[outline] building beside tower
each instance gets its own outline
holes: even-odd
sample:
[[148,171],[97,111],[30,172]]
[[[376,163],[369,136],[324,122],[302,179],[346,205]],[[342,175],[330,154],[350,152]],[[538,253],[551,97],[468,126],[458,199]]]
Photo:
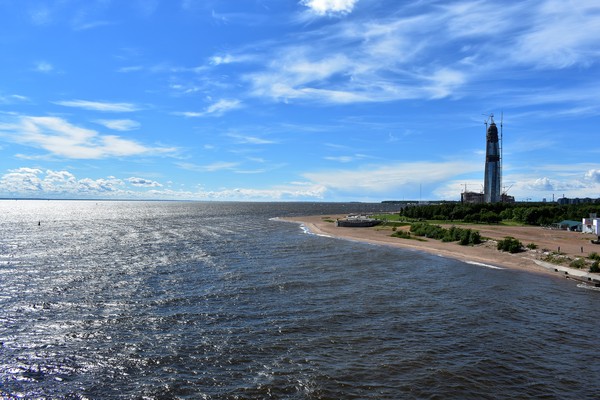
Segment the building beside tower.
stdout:
[[490,117],[490,123],[486,130],[486,153],[485,166],[483,202],[486,203],[494,203],[501,202],[502,193],[501,190],[501,158],[499,138],[498,133],[498,129],[495,123],[492,114]]

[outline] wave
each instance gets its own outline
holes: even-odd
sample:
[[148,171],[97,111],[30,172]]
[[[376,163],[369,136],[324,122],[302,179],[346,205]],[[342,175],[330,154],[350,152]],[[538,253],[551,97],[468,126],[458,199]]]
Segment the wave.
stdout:
[[479,266],[481,266],[492,269],[503,270],[504,268],[488,264],[472,261],[464,261],[468,264]]
[[581,288],[591,290],[600,291],[600,287],[592,286],[585,283],[581,283],[576,286],[579,288]]

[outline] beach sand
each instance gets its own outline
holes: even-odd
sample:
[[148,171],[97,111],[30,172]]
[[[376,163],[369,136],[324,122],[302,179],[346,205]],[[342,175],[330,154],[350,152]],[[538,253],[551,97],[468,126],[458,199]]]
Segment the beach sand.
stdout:
[[[569,265],[555,265],[541,260],[545,253],[558,251],[570,258],[585,257],[592,252],[600,253],[600,245],[591,244],[590,239],[596,239],[595,235],[567,231],[546,229],[541,227],[521,226],[516,227],[496,225],[460,225],[461,228],[469,228],[479,231],[482,237],[492,239],[475,246],[462,246],[454,242],[446,242],[430,239],[419,240],[390,237],[393,232],[389,227],[356,228],[338,227],[330,221],[346,217],[342,215],[329,215],[327,216],[311,216],[284,218],[282,220],[299,223],[315,234],[369,243],[417,250],[472,263],[479,263],[494,267],[518,269],[538,273],[561,275],[567,277],[575,277],[582,280],[600,280],[600,274],[589,273],[587,268],[581,270],[567,267]],[[537,249],[514,254],[498,251],[496,247],[496,240],[501,240],[508,236],[514,237],[525,245],[532,243],[538,245]],[[441,224],[447,228],[453,225]]]

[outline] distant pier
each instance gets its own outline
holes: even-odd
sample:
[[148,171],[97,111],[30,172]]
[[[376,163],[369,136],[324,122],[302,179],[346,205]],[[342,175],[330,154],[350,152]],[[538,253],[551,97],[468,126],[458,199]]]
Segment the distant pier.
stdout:
[[362,227],[372,227],[380,224],[382,221],[377,219],[371,218],[365,215],[350,215],[345,218],[336,220],[336,226],[341,227],[349,227],[353,228]]

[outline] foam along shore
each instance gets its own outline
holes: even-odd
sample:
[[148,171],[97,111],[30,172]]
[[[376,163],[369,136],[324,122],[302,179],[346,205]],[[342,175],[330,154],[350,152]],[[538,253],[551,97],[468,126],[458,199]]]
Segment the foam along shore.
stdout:
[[[472,264],[492,268],[509,268],[564,276],[592,284],[600,283],[600,274],[590,273],[583,269],[577,269],[562,265],[556,265],[541,260],[545,252],[556,251],[570,258],[585,257],[592,252],[600,252],[600,246],[589,243],[595,236],[587,234],[526,226],[516,227],[485,225],[460,226],[480,231],[482,236],[491,239],[479,245],[471,246],[462,246],[454,242],[444,242],[432,239],[415,240],[391,237],[392,229],[383,227],[357,228],[338,227],[333,221],[346,216],[332,215],[330,216],[310,216],[281,218],[281,220],[298,223],[313,234],[369,243],[416,250],[455,259]],[[498,251],[496,247],[496,240],[500,240],[510,235],[525,244],[532,243],[537,245],[538,249],[514,254]]]

